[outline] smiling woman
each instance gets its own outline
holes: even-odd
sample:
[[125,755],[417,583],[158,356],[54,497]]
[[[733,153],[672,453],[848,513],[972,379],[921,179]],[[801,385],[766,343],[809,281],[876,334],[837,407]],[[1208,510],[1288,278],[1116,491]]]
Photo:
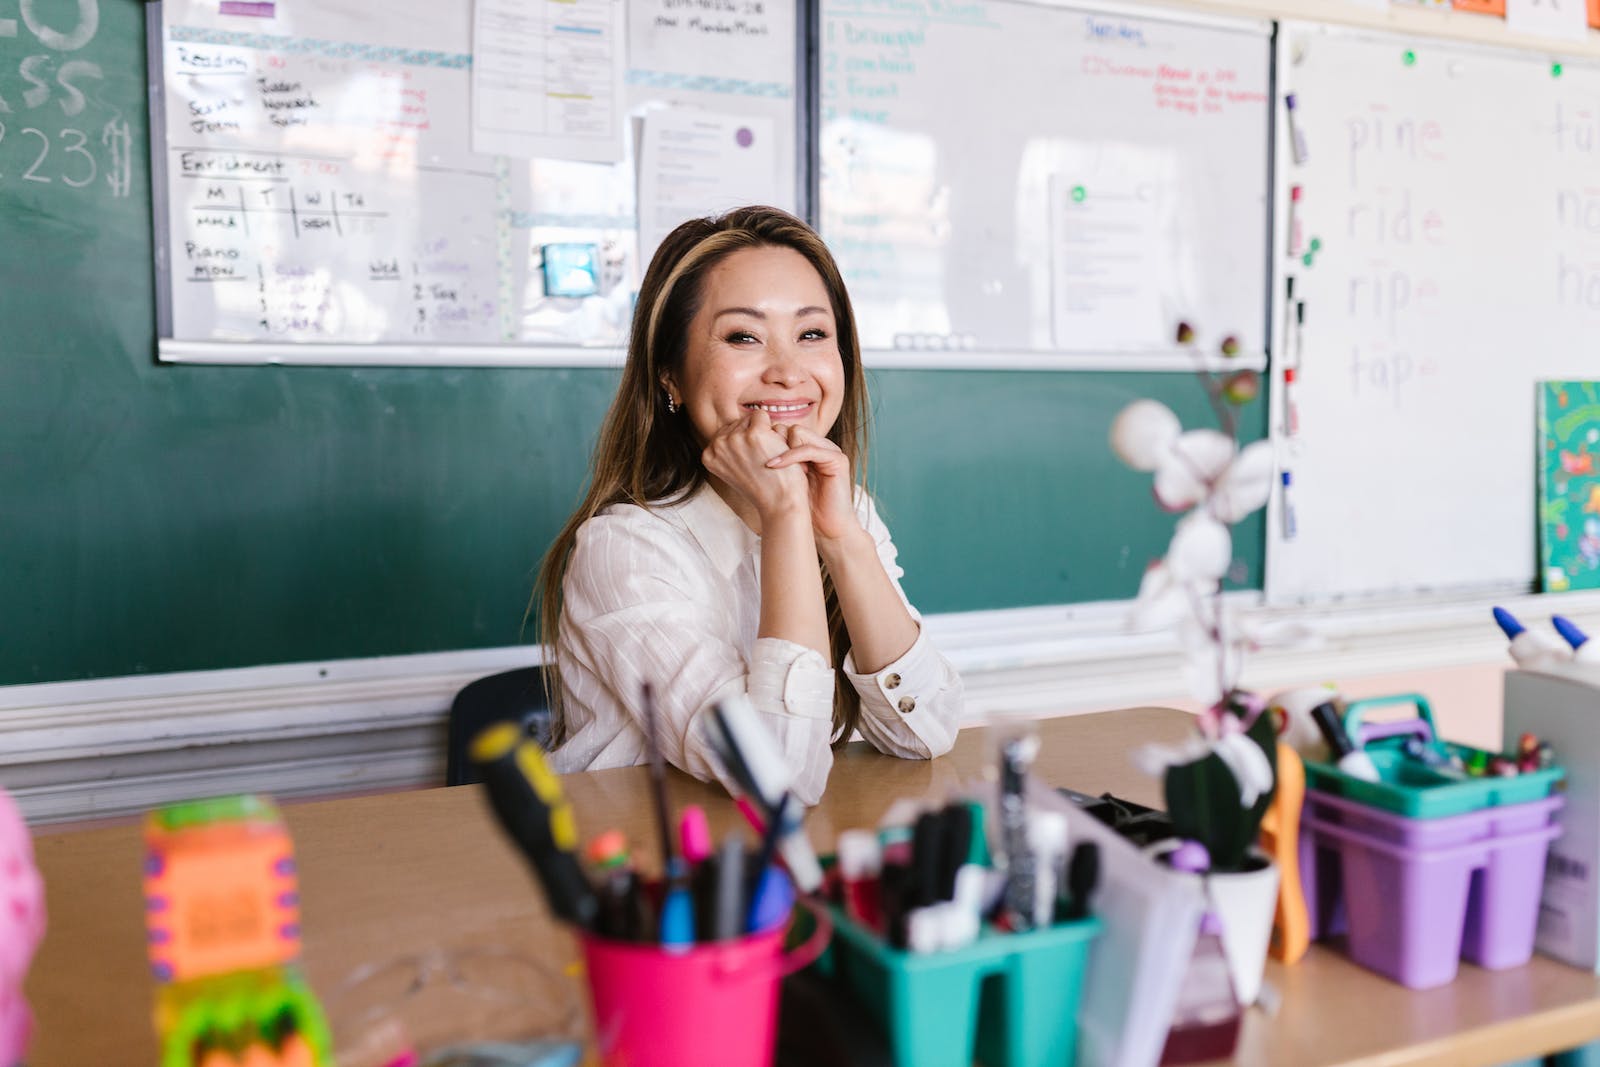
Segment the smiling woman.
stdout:
[[832,255],[805,223],[775,208],[752,207],[682,224],[661,244],[644,277],[619,390],[600,432],[588,494],[551,546],[540,577],[541,640],[555,652],[546,671],[555,713],[557,770],[600,769],[646,761],[641,689],[648,682],[656,688],[664,756],[702,780],[722,776],[706,732],[714,704],[736,694],[747,694],[778,740],[795,774],[794,792],[807,805],[819,798],[832,763],[831,745],[859,733],[885,753],[927,759],[950,749],[961,709],[960,676],[929,643],[899,584],[896,550],[859,478],[864,465],[868,405],[853,312]]

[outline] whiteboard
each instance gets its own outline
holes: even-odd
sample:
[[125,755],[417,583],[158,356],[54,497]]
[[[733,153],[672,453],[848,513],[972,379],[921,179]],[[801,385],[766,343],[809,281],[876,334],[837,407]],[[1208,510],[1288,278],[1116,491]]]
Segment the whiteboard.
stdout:
[[[1286,146],[1280,154],[1279,204],[1287,205],[1291,184],[1303,187],[1297,222],[1303,242],[1321,241],[1311,265],[1282,259],[1275,291],[1283,294],[1290,272],[1307,310],[1294,397],[1298,431],[1289,436],[1281,375],[1274,375],[1280,462],[1290,471],[1294,537],[1285,538],[1283,495],[1269,529],[1265,590],[1272,600],[1316,600],[1421,591],[1528,590],[1536,577],[1535,383],[1542,378],[1600,378],[1600,68],[1568,62],[1555,77],[1549,57],[1285,23],[1280,34],[1281,88],[1295,94],[1307,161],[1294,165]],[[1290,221],[1283,207],[1276,241],[1288,242]],[[1293,140],[1280,107],[1280,147]]]
[[1264,352],[1267,321],[1270,43],[1266,24],[1146,11],[1134,15],[998,0],[822,0],[819,223],[850,287],[866,346],[881,349],[1173,354],[1173,324],[1188,317],[1217,333],[1234,332],[1249,353]]
[[[501,363],[521,361],[532,345],[595,350],[599,362],[617,362],[641,276],[638,136],[652,119],[705,114],[710,130],[757,131],[749,182],[718,175],[715,204],[684,197],[649,212],[647,233],[672,224],[671,212],[703,213],[755,199],[797,208],[795,26],[792,9],[746,0],[690,12],[668,0],[614,0],[627,36],[623,159],[616,164],[482,154],[471,150],[472,4],[346,0],[318,4],[165,0],[153,75],[157,214],[162,234],[163,357],[208,362],[368,362]],[[563,256],[563,278],[593,276],[593,292],[568,291],[546,279],[546,254]]]

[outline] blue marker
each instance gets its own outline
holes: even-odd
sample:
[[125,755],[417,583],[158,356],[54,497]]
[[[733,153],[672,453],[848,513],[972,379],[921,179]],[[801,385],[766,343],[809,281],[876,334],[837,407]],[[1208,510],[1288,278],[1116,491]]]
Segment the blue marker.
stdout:
[[794,890],[787,874],[772,862],[776,843],[781,831],[784,815],[791,799],[790,794],[786,792],[779,798],[761,845],[755,869],[756,883],[748,904],[745,928],[747,932],[754,933],[769,929],[787,916],[794,903]]
[[1509,653],[1518,666],[1526,668],[1544,668],[1573,658],[1570,649],[1543,634],[1528,630],[1507,610],[1497,606],[1492,609],[1495,620],[1509,640]]
[[1575,662],[1593,663],[1600,662],[1600,643],[1590,641],[1588,636],[1572,621],[1561,615],[1552,615],[1552,625],[1573,649],[1573,658]]

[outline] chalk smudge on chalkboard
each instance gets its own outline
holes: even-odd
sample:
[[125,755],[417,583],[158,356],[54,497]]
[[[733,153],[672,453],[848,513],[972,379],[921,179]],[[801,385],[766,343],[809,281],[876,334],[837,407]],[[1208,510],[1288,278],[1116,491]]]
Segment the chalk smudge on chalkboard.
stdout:
[[219,6],[219,13],[223,15],[235,15],[253,17],[273,18],[275,4],[269,0],[222,0]]

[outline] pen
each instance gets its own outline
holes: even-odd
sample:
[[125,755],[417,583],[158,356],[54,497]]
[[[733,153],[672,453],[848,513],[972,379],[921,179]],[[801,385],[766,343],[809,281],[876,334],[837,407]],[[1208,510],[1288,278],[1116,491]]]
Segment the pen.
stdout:
[[725,838],[716,858],[716,875],[713,938],[720,941],[736,938],[743,932],[746,913],[745,894],[745,846],[742,836],[736,833]]
[[947,898],[941,895],[944,860],[942,849],[943,833],[940,816],[933,812],[923,812],[913,826],[911,856],[913,882],[912,907],[921,908]]
[[939,899],[948,900],[954,899],[957,874],[963,865],[971,862],[972,840],[974,832],[972,811],[965,803],[953,803],[945,808],[941,815],[942,840],[941,845],[941,866],[938,891]]
[[1035,861],[1027,843],[1027,816],[1024,795],[1026,773],[1032,757],[1031,747],[1023,738],[1012,738],[1001,744],[1001,765],[1000,822],[1007,863],[1007,878],[1003,901],[1003,915],[1013,931],[1030,929],[1035,905]]
[[1301,222],[1299,216],[1299,203],[1302,197],[1302,186],[1294,183],[1290,188],[1288,249],[1287,253],[1291,258],[1300,255],[1301,241]]
[[786,875],[772,861],[783,823],[782,816],[791,798],[786,792],[779,799],[759,851],[755,871],[756,884],[750,898],[745,930],[752,933],[771,928],[787,914],[793,902],[793,890]]
[[687,805],[680,816],[679,829],[680,845],[684,859],[692,866],[700,864],[712,855],[712,838],[706,815],[703,809],[697,805]]
[[643,940],[649,929],[636,874],[630,866],[626,839],[621,831],[612,829],[592,840],[585,850],[586,856],[601,874],[600,903],[595,929],[603,936],[632,941]]
[[662,897],[660,912],[660,942],[663,946],[676,949],[685,949],[694,943],[694,928],[693,900],[686,884],[686,872],[683,864],[674,854],[666,793],[664,760],[659,742],[657,717],[652,686],[645,682],[642,692],[650,770],[655,802],[657,830],[659,837],[663,864]]
[[777,813],[780,800],[789,797],[791,771],[769,729],[760,721],[747,697],[740,695],[719,702],[713,709],[714,728],[710,737],[729,774],[767,811],[769,822],[778,824],[778,846],[796,886],[804,892],[813,892],[822,886],[822,867],[802,827],[804,808],[796,802],[785,805],[786,814],[780,821]]
[[1281,338],[1282,347],[1286,363],[1288,351],[1292,343],[1295,278],[1293,274],[1286,276],[1286,296],[1284,304],[1283,331]]
[[491,805],[503,830],[516,844],[541,882],[553,912],[560,918],[586,928],[592,928],[598,911],[598,900],[575,855],[579,835],[572,810],[561,790],[558,777],[548,768],[539,746],[514,723],[500,723],[485,730],[473,740],[469,754],[482,770]]
[[666,794],[664,760],[659,743],[656,710],[652,688],[648,682],[642,686],[642,698],[646,727],[645,731],[651,782],[654,796],[656,820],[663,868],[670,877],[674,872],[675,858],[669,824],[670,819]]
[[1286,469],[1281,472],[1280,476],[1282,489],[1281,496],[1282,536],[1284,541],[1291,541],[1295,539],[1297,532],[1297,520],[1291,496],[1292,475],[1290,471]]
[[1296,394],[1297,370],[1293,366],[1285,368],[1283,379],[1284,383],[1285,415],[1284,427],[1286,435],[1292,437],[1299,433],[1299,420]]
[[1291,154],[1294,165],[1302,165],[1308,160],[1308,149],[1304,133],[1297,119],[1297,100],[1295,94],[1291,93],[1285,97],[1291,143]]

